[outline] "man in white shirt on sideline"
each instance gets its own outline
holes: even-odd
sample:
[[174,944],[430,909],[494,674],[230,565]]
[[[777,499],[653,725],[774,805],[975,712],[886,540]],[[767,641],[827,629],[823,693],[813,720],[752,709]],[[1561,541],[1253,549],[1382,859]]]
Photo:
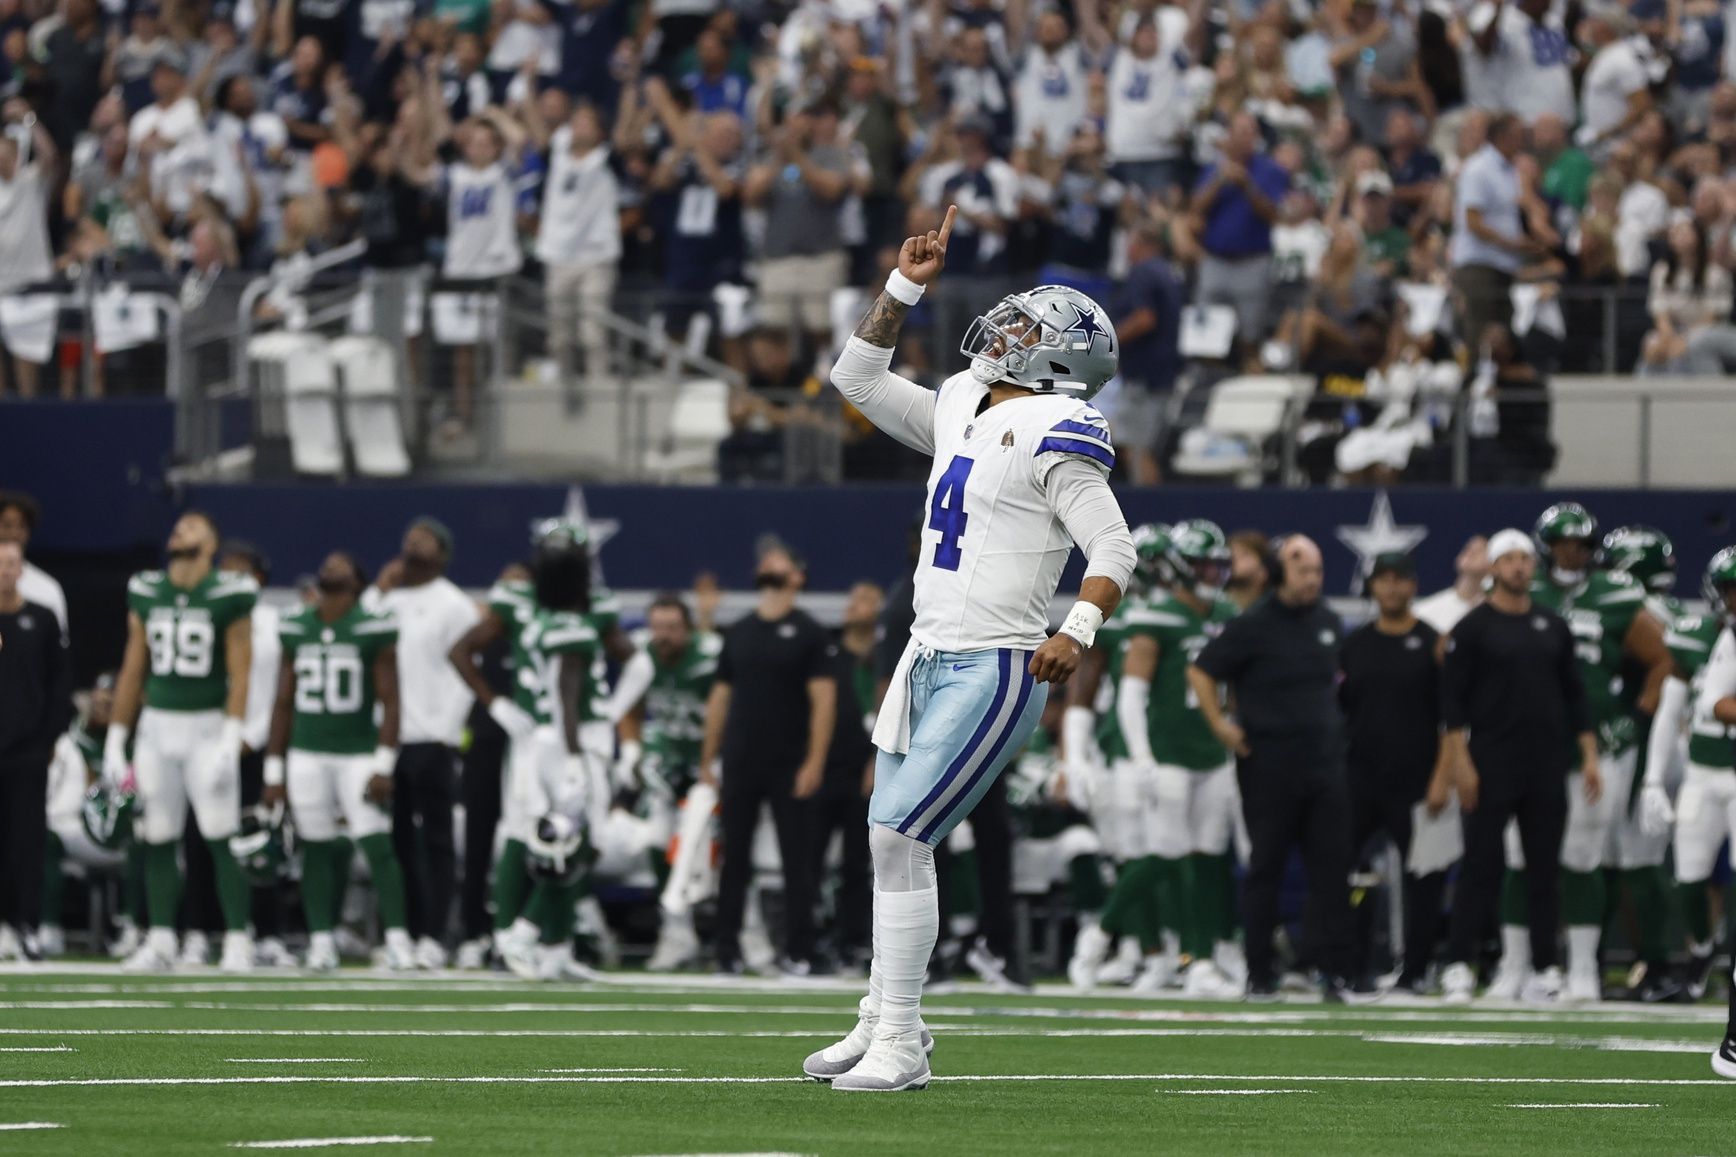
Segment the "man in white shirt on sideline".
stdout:
[[565,124],[548,133],[533,100],[526,102],[531,132],[548,159],[534,253],[544,267],[551,355],[566,379],[574,376],[573,350],[575,330],[584,356],[586,377],[595,378],[606,372],[606,332],[598,316],[609,309],[622,249],[619,215],[619,192],[601,114],[588,102],[579,102]]
[[1489,571],[1488,539],[1481,535],[1474,535],[1466,541],[1455,559],[1455,581],[1453,585],[1414,603],[1412,609],[1417,618],[1431,626],[1442,636],[1448,635],[1460,619],[1483,600],[1483,585]]
[[388,564],[363,602],[367,609],[392,615],[399,628],[397,650],[401,711],[400,745],[393,786],[393,840],[405,878],[407,930],[415,941],[417,966],[430,969],[443,967],[447,958],[444,940],[457,890],[453,814],[457,796],[458,749],[473,697],[447,659],[452,646],[482,617],[478,606],[444,575],[454,546],[451,532],[434,518],[421,517],[405,532],[400,556]]
[[[40,519],[40,508],[32,496],[20,491],[0,491],[0,543],[14,543],[27,555],[31,536]],[[60,583],[40,568],[26,560],[18,586],[20,593],[25,600],[49,608],[57,617],[64,635],[69,635],[69,622],[65,595]]]

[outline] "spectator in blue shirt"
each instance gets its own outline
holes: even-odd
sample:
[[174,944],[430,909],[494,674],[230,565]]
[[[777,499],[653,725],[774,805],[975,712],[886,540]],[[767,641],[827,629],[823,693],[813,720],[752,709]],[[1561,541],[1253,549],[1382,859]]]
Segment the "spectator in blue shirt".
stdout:
[[1714,0],[1691,0],[1681,8],[1678,29],[1672,53],[1674,66],[1670,76],[1669,111],[1671,122],[1688,135],[1696,135],[1704,129],[1708,118],[1711,92],[1718,81],[1726,34],[1725,21],[1719,4]]
[[1230,305],[1237,314],[1237,335],[1244,349],[1256,349],[1267,334],[1271,276],[1271,225],[1277,220],[1278,206],[1289,189],[1291,179],[1285,169],[1261,151],[1261,133],[1256,117],[1244,110],[1231,118],[1219,161],[1206,170],[1193,195],[1191,210],[1205,221],[1200,238],[1202,249],[1196,298],[1197,303]]
[[586,99],[612,117],[618,100],[621,82],[612,66],[614,52],[627,33],[628,0],[545,0],[561,30],[561,64],[557,84],[573,97]]
[[747,80],[729,69],[730,49],[724,38],[717,30],[709,27],[699,35],[695,45],[698,67],[682,75],[680,84],[692,95],[693,107],[702,113],[728,112],[745,117],[748,86]]
[[1386,130],[1387,143],[1386,148],[1387,170],[1393,185],[1392,220],[1399,227],[1408,227],[1414,214],[1421,209],[1433,192],[1443,170],[1439,157],[1428,149],[1423,139],[1423,123],[1417,114],[1408,108],[1395,108],[1389,112]]
[[1113,410],[1113,424],[1118,450],[1131,464],[1134,485],[1156,485],[1161,481],[1158,452],[1164,435],[1164,418],[1181,362],[1179,332],[1185,292],[1182,279],[1165,258],[1168,246],[1164,226],[1147,220],[1134,228],[1128,242],[1129,273],[1112,299],[1111,312],[1121,347],[1120,365],[1121,379]]
[[328,105],[323,81],[325,54],[322,43],[310,36],[305,36],[295,43],[291,57],[275,71],[271,85],[270,110],[283,118],[288,132],[290,148],[303,153],[330,138],[330,129],[322,122]]

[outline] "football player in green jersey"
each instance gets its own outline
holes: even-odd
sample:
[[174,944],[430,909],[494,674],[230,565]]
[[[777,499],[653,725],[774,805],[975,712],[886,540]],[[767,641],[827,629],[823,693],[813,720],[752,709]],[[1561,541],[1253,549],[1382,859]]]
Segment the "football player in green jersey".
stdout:
[[596,975],[573,958],[575,909],[585,890],[588,873],[567,872],[563,851],[561,870],[532,876],[531,850],[545,859],[565,841],[568,826],[582,837],[604,816],[609,801],[606,767],[583,751],[580,719],[594,695],[594,664],[602,644],[588,615],[590,562],[582,527],[561,523],[542,526],[531,567],[535,609],[514,636],[514,655],[521,660],[518,707],[535,721],[527,736],[514,738],[501,825],[507,839],[496,872],[496,946],[502,958],[515,973],[530,979],[590,979]]
[[[1062,724],[1063,775],[1058,778],[1058,793],[1090,816],[1108,856],[1117,864],[1116,883],[1096,922],[1082,921],[1068,968],[1069,980],[1084,991],[1099,983],[1120,983],[1140,975],[1145,988],[1162,988],[1175,976],[1180,939],[1170,932],[1171,946],[1165,943],[1163,894],[1171,882],[1161,877],[1143,823],[1144,780],[1129,757],[1129,748],[1115,703],[1135,619],[1162,580],[1161,560],[1169,527],[1149,523],[1133,530],[1137,562],[1129,594],[1099,629],[1096,640],[1067,686],[1067,705]],[[1121,946],[1114,959],[1105,961],[1116,936]]]
[[[1655,717],[1632,711],[1639,688],[1630,681],[1624,684],[1622,698],[1636,720],[1635,767],[1631,797],[1614,801],[1616,814],[1606,867],[1616,871],[1635,925],[1637,960],[1627,983],[1625,996],[1649,1003],[1673,999],[1682,988],[1669,967],[1666,928],[1671,890],[1664,868],[1669,842],[1668,832],[1647,828],[1642,811],[1642,783],[1651,777],[1648,756],[1650,734],[1657,725]],[[1633,525],[1614,529],[1604,538],[1599,558],[1609,573],[1627,575],[1645,591],[1645,608],[1666,630],[1666,648],[1669,631],[1686,610],[1674,593],[1678,566],[1672,542],[1664,533],[1652,527]],[[1659,689],[1660,709],[1667,680]]]
[[[639,787],[653,867],[661,884],[667,881],[669,867],[667,853],[681,806],[697,779],[706,705],[723,642],[717,634],[695,631],[691,612],[680,598],[671,594],[654,599],[647,611],[648,640],[622,669],[607,710],[619,723],[621,755],[615,778],[617,787]],[[700,947],[688,904],[660,904],[661,923],[656,947],[646,967],[652,971],[672,971],[696,960]]]
[[1157,879],[1169,883],[1163,894],[1173,898],[1184,953],[1194,958],[1184,981],[1189,995],[1227,999],[1241,996],[1241,957],[1234,940],[1235,912],[1231,848],[1240,810],[1233,761],[1202,718],[1185,674],[1188,665],[1237,610],[1222,594],[1231,562],[1223,530],[1207,520],[1189,520],[1170,526],[1157,551],[1157,584],[1128,618],[1130,636],[1118,686],[1116,711],[1134,770],[1144,786],[1141,813]]
[[1092,924],[1106,899],[1101,839],[1080,810],[1053,799],[1052,785],[1059,768],[1052,736],[1059,726],[1062,702],[1052,698],[1027,748],[1008,766],[1006,777],[1008,801],[1014,827],[1013,868],[1014,893],[1027,894],[1058,885],[1067,886],[1069,904],[1082,927]]
[[[1642,822],[1650,834],[1668,838],[1673,823],[1676,882],[1688,936],[1689,962],[1680,986],[1687,1000],[1698,1001],[1706,992],[1716,940],[1711,920],[1710,881],[1720,846],[1736,833],[1736,729],[1716,719],[1716,699],[1702,695],[1713,651],[1736,619],[1736,547],[1728,547],[1716,553],[1705,571],[1701,589],[1709,605],[1705,616],[1679,614],[1665,637],[1676,665],[1662,693],[1649,742],[1641,809]],[[1682,767],[1680,792],[1673,806],[1665,784],[1670,768]]]
[[[1568,776],[1568,820],[1561,853],[1563,919],[1568,931],[1568,972],[1564,996],[1569,1000],[1588,1002],[1600,1000],[1602,987],[1597,957],[1606,910],[1606,890],[1601,868],[1621,863],[1620,830],[1614,819],[1633,794],[1638,730],[1634,714],[1651,715],[1671,663],[1662,625],[1647,609],[1645,588],[1623,573],[1594,570],[1599,541],[1597,520],[1576,502],[1552,505],[1540,517],[1533,531],[1544,563],[1531,589],[1533,600],[1563,616],[1573,633],[1587,696],[1599,736],[1601,791],[1593,791],[1578,773]],[[1501,897],[1503,957],[1488,995],[1516,999],[1530,973],[1529,935],[1524,926],[1523,888],[1515,872],[1523,869],[1516,839],[1508,838],[1509,873]],[[1623,667],[1630,659],[1640,670],[1640,689],[1631,708],[1623,699]]]
[[[1702,682],[1697,694],[1695,712],[1725,726],[1736,726],[1736,548],[1727,548],[1714,557],[1708,571],[1705,593],[1715,613],[1724,623],[1702,675]],[[1712,776],[1698,779],[1691,795],[1685,782],[1678,828],[1687,827],[1698,835],[1704,823],[1706,838],[1692,841],[1702,847],[1712,839],[1713,818],[1703,815],[1707,812],[1723,819],[1723,834],[1736,839],[1736,776],[1716,764]],[[1719,1076],[1736,1080],[1736,976],[1732,976],[1726,1034],[1712,1057],[1712,1067]],[[1706,868],[1708,861],[1687,864],[1689,870]],[[1677,843],[1679,857],[1684,845],[1679,837]],[[1731,748],[1725,744],[1726,760]]]
[[226,971],[247,971],[253,967],[253,946],[248,924],[251,890],[227,843],[240,827],[240,755],[251,658],[251,612],[259,591],[251,578],[213,569],[219,531],[209,516],[192,511],[177,519],[168,542],[166,570],[139,572],[128,584],[128,640],[117,684],[114,717],[105,738],[103,773],[113,785],[128,781],[128,743],[137,722],[131,769],[142,813],[139,833],[144,845],[150,930],[143,945],[125,963],[134,971],[171,968],[176,955],[176,925],[183,883],[177,852],[189,804],[212,856],[226,931],[220,966]]
[[385,966],[393,971],[415,968],[414,946],[406,930],[403,875],[392,845],[391,799],[400,725],[395,620],[363,610],[358,600],[368,584],[360,566],[348,553],[337,551],[326,557],[318,573],[318,603],[282,620],[279,627],[282,656],[265,765],[263,802],[273,808],[287,800],[303,852],[302,895],[310,941],[305,966],[318,972],[335,969],[339,962],[333,931],[342,858],[349,849],[338,845],[339,823],[368,861],[385,935]]
[[[130,905],[136,897],[142,909],[141,855],[132,839],[133,797],[130,790],[110,790],[101,781],[103,741],[113,710],[115,675],[105,671],[85,695],[81,715],[56,743],[48,771],[47,804],[47,841],[44,880],[44,921],[38,932],[39,948],[45,958],[64,955],[64,933],[61,921],[65,860],[89,869],[108,870],[124,868],[124,892]],[[103,797],[97,806],[106,817],[111,801],[116,821],[107,831],[91,831],[85,824],[86,802],[94,787]],[[143,913],[128,910],[119,917],[123,938],[142,921]]]

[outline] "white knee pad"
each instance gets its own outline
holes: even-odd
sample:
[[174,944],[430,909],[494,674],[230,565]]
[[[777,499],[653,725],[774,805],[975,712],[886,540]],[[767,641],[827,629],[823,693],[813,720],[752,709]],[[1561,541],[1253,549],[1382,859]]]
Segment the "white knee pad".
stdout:
[[1193,773],[1176,766],[1158,765],[1147,772],[1149,805],[1147,832],[1150,853],[1168,859],[1179,859],[1188,854],[1192,847],[1190,807],[1195,785],[1192,781]]
[[[1736,778],[1730,771],[1719,771],[1691,764],[1687,768],[1676,804],[1676,823],[1674,831],[1675,868],[1678,881],[1697,882],[1710,878],[1716,864],[1717,854],[1726,837],[1733,834],[1736,804]],[[1732,845],[1732,858],[1736,861],[1736,844]]]
[[871,824],[869,841],[876,889],[882,892],[908,892],[921,891],[937,887],[933,848],[924,842],[901,834],[891,828],[878,824]]
[[1192,853],[1221,855],[1229,850],[1240,818],[1239,800],[1233,765],[1227,764],[1211,772],[1195,773],[1189,805],[1189,821]]
[[1586,800],[1583,775],[1575,773],[1567,777],[1568,813],[1560,860],[1561,867],[1580,873],[1595,871],[1604,864],[1616,806],[1615,794],[1606,776],[1602,793],[1595,804]]

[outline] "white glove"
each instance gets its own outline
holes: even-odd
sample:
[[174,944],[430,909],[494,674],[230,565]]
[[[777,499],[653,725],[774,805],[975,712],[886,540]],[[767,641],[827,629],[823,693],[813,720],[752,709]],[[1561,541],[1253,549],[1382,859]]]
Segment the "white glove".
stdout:
[[373,759],[370,769],[372,775],[390,778],[394,775],[398,754],[397,749],[383,746],[379,746],[373,754]]
[[130,733],[128,728],[112,723],[107,730],[104,747],[102,767],[103,778],[110,786],[119,786],[127,780],[131,769],[126,753],[126,748]]
[[1666,791],[1661,785],[1648,782],[1642,786],[1640,802],[1640,828],[1645,835],[1655,838],[1666,834],[1675,820],[1675,813]]
[[619,791],[631,790],[637,784],[636,771],[643,751],[642,744],[635,740],[623,740],[620,745],[620,749],[611,771],[612,786]]
[[490,704],[488,710],[489,715],[512,740],[522,741],[530,737],[536,728],[536,721],[532,716],[506,696],[496,696]]

